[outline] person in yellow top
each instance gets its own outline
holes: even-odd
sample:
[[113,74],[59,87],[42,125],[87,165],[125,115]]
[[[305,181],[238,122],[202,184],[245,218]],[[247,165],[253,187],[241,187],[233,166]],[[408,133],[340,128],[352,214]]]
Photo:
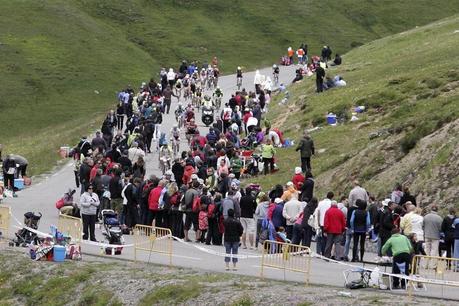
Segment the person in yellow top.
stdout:
[[274,169],[274,156],[276,153],[276,151],[270,139],[267,139],[265,144],[262,145],[262,157],[264,165],[264,173],[265,175],[268,173],[268,169],[269,167],[269,172],[272,172]]
[[290,64],[293,64],[293,57],[295,53],[295,51],[291,48],[293,47],[289,47],[288,50],[288,55],[290,62]]
[[284,192],[281,197],[281,198],[285,203],[293,199],[298,199],[298,192],[295,187],[293,183],[294,182],[289,182],[286,184],[286,188]]

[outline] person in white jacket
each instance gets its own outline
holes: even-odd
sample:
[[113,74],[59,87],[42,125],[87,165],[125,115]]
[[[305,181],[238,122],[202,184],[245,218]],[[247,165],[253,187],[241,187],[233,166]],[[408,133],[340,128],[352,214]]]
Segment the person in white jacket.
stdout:
[[283,216],[286,220],[286,230],[287,238],[291,240],[292,238],[293,230],[293,226],[300,214],[302,212],[305,205],[301,204],[303,203],[299,201],[295,198],[292,198],[291,200],[285,203],[282,214]]
[[400,229],[402,230],[403,234],[408,236],[409,234],[416,233],[418,241],[424,241],[424,231],[423,229],[424,219],[418,212],[416,206],[411,203],[412,202],[407,202],[406,209],[407,207],[407,213],[401,218],[400,223]]
[[[96,242],[95,235],[95,225],[97,218],[97,210],[100,204],[100,202],[97,194],[93,192],[93,186],[89,185],[86,191],[80,197],[80,207],[83,224],[83,240],[88,240],[88,235],[91,241]],[[89,230],[89,236],[88,232]]]

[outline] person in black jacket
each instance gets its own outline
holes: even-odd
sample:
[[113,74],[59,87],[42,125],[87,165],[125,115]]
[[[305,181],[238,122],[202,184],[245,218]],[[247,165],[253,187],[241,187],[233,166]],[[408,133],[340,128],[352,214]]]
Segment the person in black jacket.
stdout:
[[323,85],[325,77],[325,72],[324,68],[323,68],[319,65],[316,70],[316,90],[318,93],[323,92]]
[[92,158],[86,157],[88,158],[85,158],[80,167],[79,177],[81,186],[81,194],[83,194],[87,189],[90,183],[90,173],[92,168],[94,164],[94,162]]
[[403,195],[400,200],[399,205],[403,206],[405,203],[410,202],[414,205],[417,206],[416,202],[416,198],[412,195],[411,194],[408,186],[405,186],[403,191]]
[[133,228],[137,224],[139,216],[138,213],[138,204],[139,206],[137,194],[139,185],[140,187],[141,179],[136,177],[131,185],[130,183],[126,188],[124,192],[127,201],[126,208],[125,213],[126,211],[125,223],[128,228]]
[[304,232],[303,233],[303,238],[302,245],[305,246],[310,247],[313,234],[314,234],[314,228],[308,224],[308,223],[310,216],[314,214],[314,212],[318,205],[318,200],[316,197],[312,197],[311,199],[306,206],[303,211],[303,217],[302,222],[301,224]]
[[120,168],[116,168],[112,170],[114,175],[113,176],[110,180],[109,185],[109,189],[111,200],[111,208],[116,211],[119,215],[120,214],[122,206],[122,195],[121,195],[123,187],[123,181],[120,176],[122,172]]
[[242,238],[242,244],[244,249],[248,248],[247,247],[246,240],[247,233],[251,249],[253,248],[256,228],[255,221],[253,217],[257,206],[256,199],[252,193],[252,189],[250,187],[246,187],[245,193],[242,197],[240,201],[241,217],[241,224],[243,225],[244,231]]
[[448,258],[452,258],[452,252],[454,249],[455,240],[454,237],[454,230],[453,223],[456,218],[456,214],[455,210],[452,206],[449,210],[449,214],[444,218],[441,227],[441,234],[443,235],[444,239],[444,243],[446,251],[446,257]]
[[[240,241],[240,237],[241,237],[243,233],[243,229],[242,225],[238,220],[234,218],[235,213],[233,209],[229,209],[227,213],[228,213],[228,217],[224,221],[224,230],[225,228],[224,237],[224,243],[227,254],[237,255]],[[225,257],[226,268],[227,272],[230,268],[229,264],[231,259],[231,256]],[[237,270],[236,266],[238,261],[238,257],[232,257],[233,266],[233,271]]]
[[[387,240],[391,237],[394,227],[393,211],[397,205],[397,204],[388,199],[383,201],[383,211],[380,216],[379,227],[379,231],[380,247],[378,251],[378,256],[382,256],[381,250]],[[389,256],[392,255],[388,253]]]
[[352,212],[350,220],[350,227],[353,233],[354,244],[353,245],[352,262],[358,261],[357,250],[360,242],[360,261],[363,261],[363,258],[365,250],[365,241],[366,235],[369,230],[371,225],[369,212],[366,210],[367,204],[364,200],[358,199],[357,198],[356,203],[357,208]]
[[314,182],[315,184],[312,173],[308,170],[305,175],[305,179],[302,186],[301,185],[300,192],[301,192],[300,199],[301,201],[309,203],[309,201],[313,198]]

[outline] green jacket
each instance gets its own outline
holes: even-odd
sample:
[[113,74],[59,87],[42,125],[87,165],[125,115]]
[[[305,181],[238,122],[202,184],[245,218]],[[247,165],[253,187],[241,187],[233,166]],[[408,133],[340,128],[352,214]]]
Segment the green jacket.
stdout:
[[262,158],[273,158],[273,157],[276,152],[274,147],[272,146],[274,145],[262,145]]
[[393,256],[399,255],[399,254],[403,253],[407,253],[409,254],[413,252],[413,249],[411,243],[407,237],[401,234],[393,234],[387,241],[384,245],[382,249],[382,254],[384,255],[387,253],[388,249],[391,249]]
[[234,173],[240,173],[241,171],[242,165],[243,167],[242,160],[239,158],[232,158],[230,161],[231,167],[231,171]]
[[305,158],[310,157],[315,154],[314,142],[313,141],[308,135],[307,137],[303,137],[299,143],[296,149],[296,151],[301,151],[301,158]]

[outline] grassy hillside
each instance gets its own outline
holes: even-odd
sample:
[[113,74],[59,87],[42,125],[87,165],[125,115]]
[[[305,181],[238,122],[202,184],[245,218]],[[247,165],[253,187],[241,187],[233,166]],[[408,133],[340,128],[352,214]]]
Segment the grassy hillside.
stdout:
[[5,151],[19,153],[31,159],[31,173],[39,173],[49,168],[56,159],[55,152],[60,145],[73,142],[82,134],[94,129],[91,120],[96,114],[96,124],[113,103],[115,91],[129,83],[135,84],[154,75],[160,66],[176,65],[182,59],[193,59],[203,62],[215,55],[219,57],[224,72],[231,73],[237,65],[253,67],[271,64],[290,46],[296,47],[302,42],[307,42],[314,51],[325,43],[330,44],[334,51],[342,53],[365,42],[441,18],[459,11],[459,1],[429,1],[425,0],[387,1],[348,0],[344,1],[290,1],[287,5],[281,1],[204,0],[200,1],[178,0],[171,1],[137,0],[126,1],[116,0],[80,0],[26,1],[1,1],[0,66],[0,121],[3,127],[0,131],[0,140],[6,146]]
[[[359,178],[371,192],[381,197],[389,193],[396,182],[411,184],[414,194],[422,194],[418,199],[424,204],[440,203],[445,205],[456,204],[459,196],[456,161],[459,154],[459,70],[457,65],[459,56],[459,15],[432,24],[372,42],[349,52],[344,58],[344,64],[338,68],[331,68],[326,73],[331,76],[340,75],[347,81],[348,87],[332,89],[321,94],[315,94],[315,76],[291,87],[290,91],[293,96],[287,105],[292,112],[280,113],[280,106],[276,105],[271,113],[276,124],[286,131],[288,136],[298,141],[301,136],[301,129],[322,126],[320,130],[312,133],[318,153],[313,159],[313,168],[320,196],[329,189],[348,193],[352,178]],[[288,181],[292,175],[292,165],[298,164],[298,155],[292,148],[279,150],[279,163],[281,170],[278,174],[260,178],[265,187],[269,187],[275,183]],[[325,117],[328,112],[336,113],[345,122],[335,127],[325,125]],[[357,105],[365,105],[367,110],[356,122],[349,122],[352,110]]]

